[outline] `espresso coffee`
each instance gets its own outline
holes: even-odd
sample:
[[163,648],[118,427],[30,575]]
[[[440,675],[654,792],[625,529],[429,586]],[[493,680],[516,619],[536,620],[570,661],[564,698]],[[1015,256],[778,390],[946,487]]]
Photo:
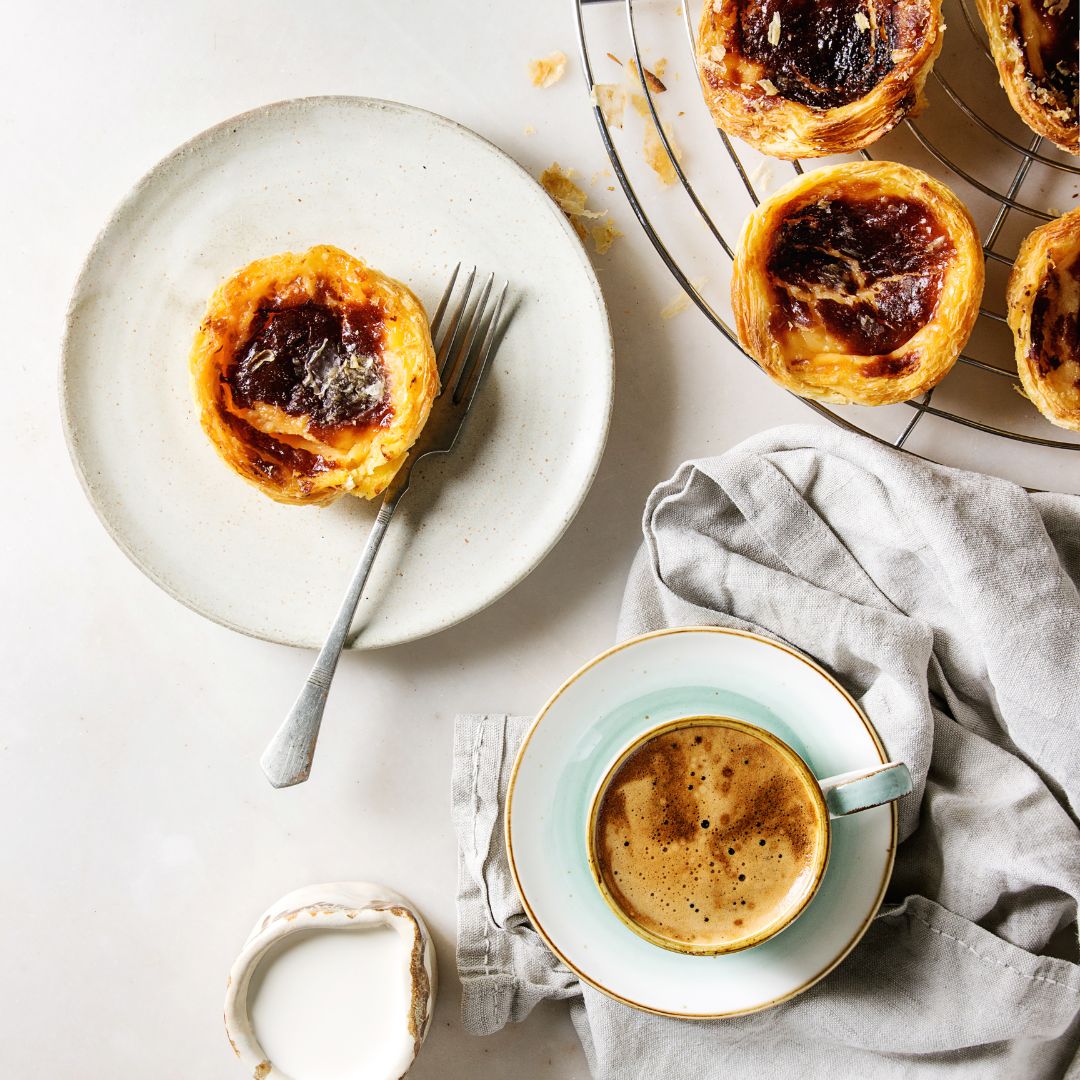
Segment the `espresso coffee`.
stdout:
[[815,886],[827,849],[827,828],[822,803],[805,771],[782,748],[740,727],[702,720],[658,733],[631,752],[616,768],[602,794],[594,815],[593,853],[596,869],[609,896],[630,922],[671,947],[721,951],[737,948],[797,912]]

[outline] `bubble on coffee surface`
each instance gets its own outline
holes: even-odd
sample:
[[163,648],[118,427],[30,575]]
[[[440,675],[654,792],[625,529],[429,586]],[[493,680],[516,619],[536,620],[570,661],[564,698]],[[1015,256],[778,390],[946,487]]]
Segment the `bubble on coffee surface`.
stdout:
[[662,733],[637,748],[615,772],[601,800],[596,823],[597,864],[609,894],[630,919],[657,936],[690,945],[712,947],[733,944],[764,929],[801,900],[811,882],[816,867],[819,838],[819,808],[796,767],[769,743],[735,729],[703,723]]

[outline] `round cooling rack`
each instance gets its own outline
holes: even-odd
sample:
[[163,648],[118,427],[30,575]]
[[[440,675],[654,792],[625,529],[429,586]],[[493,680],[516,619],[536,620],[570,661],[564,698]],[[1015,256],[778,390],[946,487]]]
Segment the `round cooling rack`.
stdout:
[[[805,398],[802,403],[835,424],[942,463],[993,472],[1030,487],[1080,492],[1080,436],[1052,426],[1019,391],[1011,332],[1005,320],[1005,288],[1015,253],[1028,232],[1079,204],[1080,164],[1029,129],[1010,109],[971,0],[945,0],[946,31],[943,50],[926,85],[927,109],[857,155],[817,159],[805,168],[847,160],[892,160],[918,167],[945,182],[969,208],[983,236],[988,275],[980,315],[964,353],[945,381],[916,400],[881,407],[833,406]],[[768,158],[716,129],[700,92],[693,43],[702,0],[572,0],[583,68],[594,113],[613,172],[644,231],[677,282],[723,337],[757,367],[741,347],[731,324],[728,294],[733,244],[750,209],[805,167],[801,162]],[[596,85],[623,82],[648,109],[627,109],[621,127],[608,122],[597,103]],[[665,188],[641,153],[643,125],[654,126],[679,183]],[[662,65],[664,92],[656,91],[644,73]]]

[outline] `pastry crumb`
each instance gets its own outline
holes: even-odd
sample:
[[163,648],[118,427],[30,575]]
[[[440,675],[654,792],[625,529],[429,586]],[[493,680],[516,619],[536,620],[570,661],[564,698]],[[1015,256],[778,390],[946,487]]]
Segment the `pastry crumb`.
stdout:
[[[781,33],[781,20],[779,11],[774,11],[767,33],[767,40],[770,45],[775,46],[779,44]],[[857,22],[858,16],[855,17]]]
[[643,117],[647,117],[650,115],[647,101],[643,94],[632,92],[630,96],[631,103],[638,114]]
[[608,251],[616,239],[624,236],[610,219],[593,225],[589,230],[591,239],[597,254],[602,255]]
[[666,92],[666,86],[659,77],[646,67],[643,71],[647,85],[653,93],[658,94]]
[[573,169],[563,170],[558,162],[555,162],[541,173],[540,182],[544,189],[555,201],[568,217],[598,218],[603,216],[603,212],[591,211],[586,208],[587,193],[574,182],[576,173]]
[[623,65],[621,60],[614,54],[610,52],[607,52],[606,55],[619,66],[622,67]]
[[764,91],[767,96],[774,96],[778,95],[778,90],[771,80],[764,78],[757,81],[757,85]]
[[864,32],[870,29],[870,22],[865,13],[859,11],[854,16],[854,20],[857,27],[860,31]]
[[523,132],[526,136],[536,134],[536,129],[533,125],[529,124],[524,127]]
[[719,44],[711,47],[710,52],[710,59],[715,63],[719,63],[723,62],[727,51],[724,45]]
[[[661,319],[668,320],[675,318],[689,307],[691,302],[690,296],[684,291],[680,293],[661,309],[660,313]],[[698,291],[706,284],[707,278],[698,278],[690,282],[691,286]]]
[[623,235],[610,220],[598,220],[608,218],[608,210],[590,210],[587,206],[588,194],[574,182],[575,171],[571,169],[563,170],[559,163],[555,162],[541,173],[540,182],[543,188],[562,210],[576,233],[582,241],[590,240],[598,254],[605,254],[617,238]]
[[[666,150],[654,123],[648,123],[645,128],[643,149],[646,161],[664,185],[669,186],[677,182],[678,177],[673,163]],[[664,123],[663,130],[676,161],[681,162],[683,154],[675,141],[670,127]]]
[[558,82],[563,76],[567,62],[567,56],[560,51],[552,52],[548,57],[529,61],[530,78],[534,86],[541,88],[547,88]]
[[623,119],[626,101],[626,92],[623,87],[613,84],[596,84],[593,88],[591,95],[592,102],[599,107],[608,126],[620,129],[623,127]]
[[686,293],[681,293],[660,310],[660,315],[663,320],[670,320],[680,314],[689,307],[690,300]]
[[[642,72],[646,84],[651,92],[657,94],[666,92],[666,86],[657,75],[647,68],[643,68]],[[626,67],[633,81],[637,81],[639,77],[638,68],[634,58],[629,58],[626,64]]]
[[752,186],[756,189],[763,187],[768,187],[772,179],[772,169],[767,161],[761,161],[757,166],[750,174],[748,178]]
[[663,78],[668,64],[667,58],[663,57],[657,60],[654,65],[655,74],[659,78]]

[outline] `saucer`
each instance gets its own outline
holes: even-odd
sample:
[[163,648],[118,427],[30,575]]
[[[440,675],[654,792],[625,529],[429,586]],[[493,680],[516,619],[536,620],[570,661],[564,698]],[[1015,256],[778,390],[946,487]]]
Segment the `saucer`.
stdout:
[[784,644],[742,631],[703,627],[665,630],[626,641],[600,655],[571,676],[543,707],[521,746],[510,777],[505,820],[510,866],[528,917],[549,948],[585,982],[621,1002],[650,1012],[684,1018],[722,1018],[761,1010],[793,997],[827,975],[860,940],[880,906],[892,869],[896,844],[896,815],[894,803],[833,821],[830,860],[817,895],[793,924],[766,942],[742,952],[715,956],[687,955],[659,948],[631,931],[606,904],[590,872],[586,837],[591,800],[609,767],[626,745],[652,728],[679,717],[712,714],[742,719],[773,732],[799,753],[819,778],[887,762],[886,753],[871,723],[843,688],[815,663]]

